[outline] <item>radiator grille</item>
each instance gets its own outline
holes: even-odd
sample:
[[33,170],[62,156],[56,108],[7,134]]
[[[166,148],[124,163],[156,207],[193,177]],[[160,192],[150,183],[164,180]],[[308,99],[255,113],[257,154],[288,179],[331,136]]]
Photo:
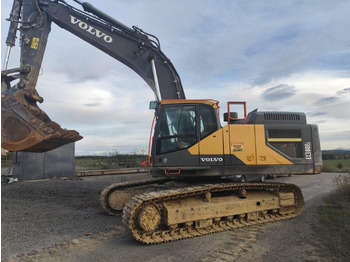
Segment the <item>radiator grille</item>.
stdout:
[[281,121],[300,121],[300,115],[295,113],[264,113],[264,120]]
[[274,147],[288,156],[292,158],[303,158],[302,145],[301,130],[285,129],[271,129],[269,130],[268,131],[268,141],[270,145]]

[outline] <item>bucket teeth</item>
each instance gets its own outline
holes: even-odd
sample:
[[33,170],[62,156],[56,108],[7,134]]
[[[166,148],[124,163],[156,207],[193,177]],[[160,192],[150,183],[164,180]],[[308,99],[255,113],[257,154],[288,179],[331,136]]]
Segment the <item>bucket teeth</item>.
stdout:
[[1,146],[5,149],[11,151],[38,152],[45,152],[59,147],[65,144],[78,141],[83,138],[76,130],[69,130],[63,129],[60,125],[55,122],[51,121],[49,117],[37,106],[36,102],[34,102],[27,97],[28,91],[21,89],[12,88],[2,93],[1,104],[1,122],[2,126],[1,133],[2,137]]

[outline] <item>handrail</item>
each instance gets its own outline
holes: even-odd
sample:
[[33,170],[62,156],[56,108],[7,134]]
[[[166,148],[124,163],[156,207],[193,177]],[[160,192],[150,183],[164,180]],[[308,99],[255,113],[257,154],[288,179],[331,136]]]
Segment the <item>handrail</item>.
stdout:
[[148,165],[151,166],[152,166],[151,159],[151,147],[152,139],[153,129],[156,117],[156,113],[155,112],[153,119],[151,128],[149,141],[148,154]]
[[[246,102],[234,102],[231,101],[227,102],[227,110],[228,114],[227,114],[228,116],[227,121],[228,119],[228,123],[230,123],[230,120],[244,120],[244,123],[247,124],[247,115],[246,106]],[[243,105],[244,109],[244,118],[232,118],[230,112],[230,105]]]

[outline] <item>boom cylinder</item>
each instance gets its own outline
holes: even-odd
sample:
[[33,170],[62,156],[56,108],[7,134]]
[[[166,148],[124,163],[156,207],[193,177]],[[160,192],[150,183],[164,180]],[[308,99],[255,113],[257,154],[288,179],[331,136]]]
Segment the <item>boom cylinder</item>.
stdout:
[[7,38],[6,39],[6,44],[11,47],[15,46],[16,35],[17,31],[20,14],[23,2],[22,0],[15,0],[13,3],[12,12],[11,10],[9,21],[11,22],[10,25]]
[[121,29],[130,33],[134,34],[135,32],[134,30],[115,19],[110,16],[102,11],[93,6],[91,3],[87,2],[80,3],[84,9],[84,11],[89,12],[97,16]]
[[12,9],[11,11],[9,20],[11,21],[10,25],[7,38],[6,37],[7,50],[3,67],[3,70],[7,70],[8,63],[10,55],[11,48],[16,45],[15,44],[16,36],[19,19],[23,1],[21,0],[15,0],[13,3]]

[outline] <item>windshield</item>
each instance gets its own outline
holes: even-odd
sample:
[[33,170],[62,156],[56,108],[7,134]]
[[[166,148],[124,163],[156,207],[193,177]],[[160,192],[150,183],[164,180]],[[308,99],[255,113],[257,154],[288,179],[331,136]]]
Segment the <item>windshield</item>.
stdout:
[[181,106],[175,105],[177,106],[171,106],[165,107],[159,123],[159,132],[157,142],[157,154],[160,154],[169,152],[190,147],[197,142],[197,138],[196,134],[197,130],[196,119],[196,106],[192,105],[187,105]]

